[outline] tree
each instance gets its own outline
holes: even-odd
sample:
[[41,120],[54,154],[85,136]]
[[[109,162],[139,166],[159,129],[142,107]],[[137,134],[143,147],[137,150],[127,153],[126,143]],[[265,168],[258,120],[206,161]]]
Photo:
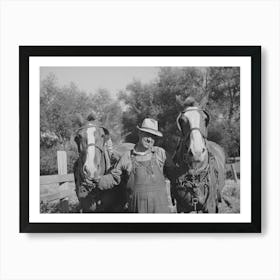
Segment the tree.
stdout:
[[228,155],[233,157],[240,155],[240,67],[211,67],[209,70],[209,81],[208,85],[209,97],[209,110],[211,111],[212,119],[209,129],[210,133],[209,137],[214,141],[218,134],[220,134],[218,143],[224,147]]
[[211,67],[209,73],[209,79],[210,81],[208,86],[210,95],[211,103],[210,105],[211,109],[217,109],[214,111],[218,111],[218,114],[222,114],[224,118],[230,123],[238,119],[240,112],[239,110],[240,106],[240,67]]
[[239,67],[162,67],[159,72],[158,78],[152,83],[148,84],[143,84],[138,81],[134,81],[127,86],[126,90],[120,93],[119,99],[125,103],[126,109],[123,115],[124,136],[133,130],[134,132],[128,138],[132,141],[137,141],[135,130],[135,126],[141,123],[145,117],[152,117],[157,119],[161,130],[165,137],[158,142],[166,149],[171,152],[175,150],[180,133],[177,129],[176,123],[176,119],[178,115],[184,108],[183,102],[187,97],[192,96],[210,112],[211,118],[209,129],[209,138],[224,146],[229,155],[239,154],[239,100],[240,96],[239,87]]
[[51,174],[57,170],[56,165],[56,151],[60,149],[66,150],[68,155],[69,170],[72,170],[72,166],[74,161],[77,156],[77,152],[75,144],[71,139],[74,134],[80,126],[82,122],[92,110],[96,111],[101,122],[110,132],[113,141],[120,142],[120,132],[122,128],[121,120],[122,114],[122,109],[118,100],[113,99],[108,91],[104,89],[100,89],[93,93],[87,94],[83,92],[73,83],[63,87],[59,87],[55,76],[52,74],[45,79],[41,81],[40,96],[40,137],[41,159],[41,174]]

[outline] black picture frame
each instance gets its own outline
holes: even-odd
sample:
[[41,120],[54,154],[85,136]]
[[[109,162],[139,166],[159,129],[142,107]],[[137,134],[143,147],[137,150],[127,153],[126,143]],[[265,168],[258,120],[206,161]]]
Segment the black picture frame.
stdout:
[[[257,233],[261,232],[261,46],[19,46],[19,70],[20,134],[20,233],[44,233],[48,232],[59,233],[71,233],[75,232],[84,233],[88,232],[95,233],[210,233],[214,232],[225,233]],[[102,57],[119,56],[201,56],[246,56],[251,58],[251,167],[251,223],[33,223],[29,221],[29,126],[29,78],[29,59],[34,56],[98,56]]]

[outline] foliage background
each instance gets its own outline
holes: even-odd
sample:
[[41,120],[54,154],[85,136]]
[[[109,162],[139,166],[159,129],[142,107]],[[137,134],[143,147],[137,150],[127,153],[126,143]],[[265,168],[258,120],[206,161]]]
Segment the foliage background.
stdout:
[[159,127],[165,136],[158,141],[157,145],[164,147],[171,155],[175,149],[180,135],[176,125],[176,117],[183,108],[182,101],[189,96],[193,96],[198,102],[206,102],[206,109],[209,113],[211,118],[208,131],[208,139],[216,142],[222,146],[229,157],[238,157],[240,153],[240,67],[161,67],[158,73],[158,77],[148,84],[135,80],[130,83],[114,97],[108,90],[102,88],[93,93],[85,93],[76,86],[75,81],[68,85],[60,87],[54,74],[50,74],[46,79],[41,80],[40,97],[40,175],[57,173],[56,150],[66,150],[68,159],[68,172],[72,172],[73,164],[78,155],[73,136],[79,125],[81,118],[86,118],[92,109],[97,113],[99,120],[109,129],[114,145],[125,141],[135,143],[137,140],[136,125],[140,125],[145,117],[153,117],[159,121]]

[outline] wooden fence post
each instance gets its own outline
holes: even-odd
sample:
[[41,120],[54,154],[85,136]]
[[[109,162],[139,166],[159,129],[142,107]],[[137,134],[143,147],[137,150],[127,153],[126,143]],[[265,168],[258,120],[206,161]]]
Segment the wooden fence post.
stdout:
[[[58,171],[58,175],[63,175],[67,174],[67,156],[66,151],[57,151],[57,155]],[[69,212],[69,202],[68,197],[66,197],[60,199],[60,206],[61,212],[65,213]],[[68,188],[68,182],[66,182],[59,185],[62,186],[66,188]]]
[[61,175],[67,174],[67,156],[66,151],[57,151],[57,158],[58,170],[58,174]]

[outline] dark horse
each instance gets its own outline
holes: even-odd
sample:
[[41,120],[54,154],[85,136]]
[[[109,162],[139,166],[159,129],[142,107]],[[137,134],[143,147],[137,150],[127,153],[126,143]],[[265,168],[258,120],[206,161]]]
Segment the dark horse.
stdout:
[[225,155],[223,149],[217,144],[207,140],[207,127],[210,119],[209,114],[198,106],[191,104],[191,106],[187,106],[179,115],[177,119],[177,125],[182,134],[181,138],[174,156],[173,160],[182,170],[173,187],[173,195],[177,203],[177,211],[188,213],[192,212],[199,213],[218,213],[218,202],[221,201],[221,191],[225,183]]
[[93,212],[112,213],[123,212],[126,198],[124,187],[121,185],[109,190],[99,190],[96,186],[96,178],[97,178],[107,173],[111,167],[111,163],[109,153],[106,147],[106,142],[109,136],[109,131],[105,128],[96,124],[88,123],[80,128],[76,133],[75,137],[75,141],[78,147],[79,157],[74,165],[74,173],[76,189],[76,193],[80,203],[80,212],[88,213]]

